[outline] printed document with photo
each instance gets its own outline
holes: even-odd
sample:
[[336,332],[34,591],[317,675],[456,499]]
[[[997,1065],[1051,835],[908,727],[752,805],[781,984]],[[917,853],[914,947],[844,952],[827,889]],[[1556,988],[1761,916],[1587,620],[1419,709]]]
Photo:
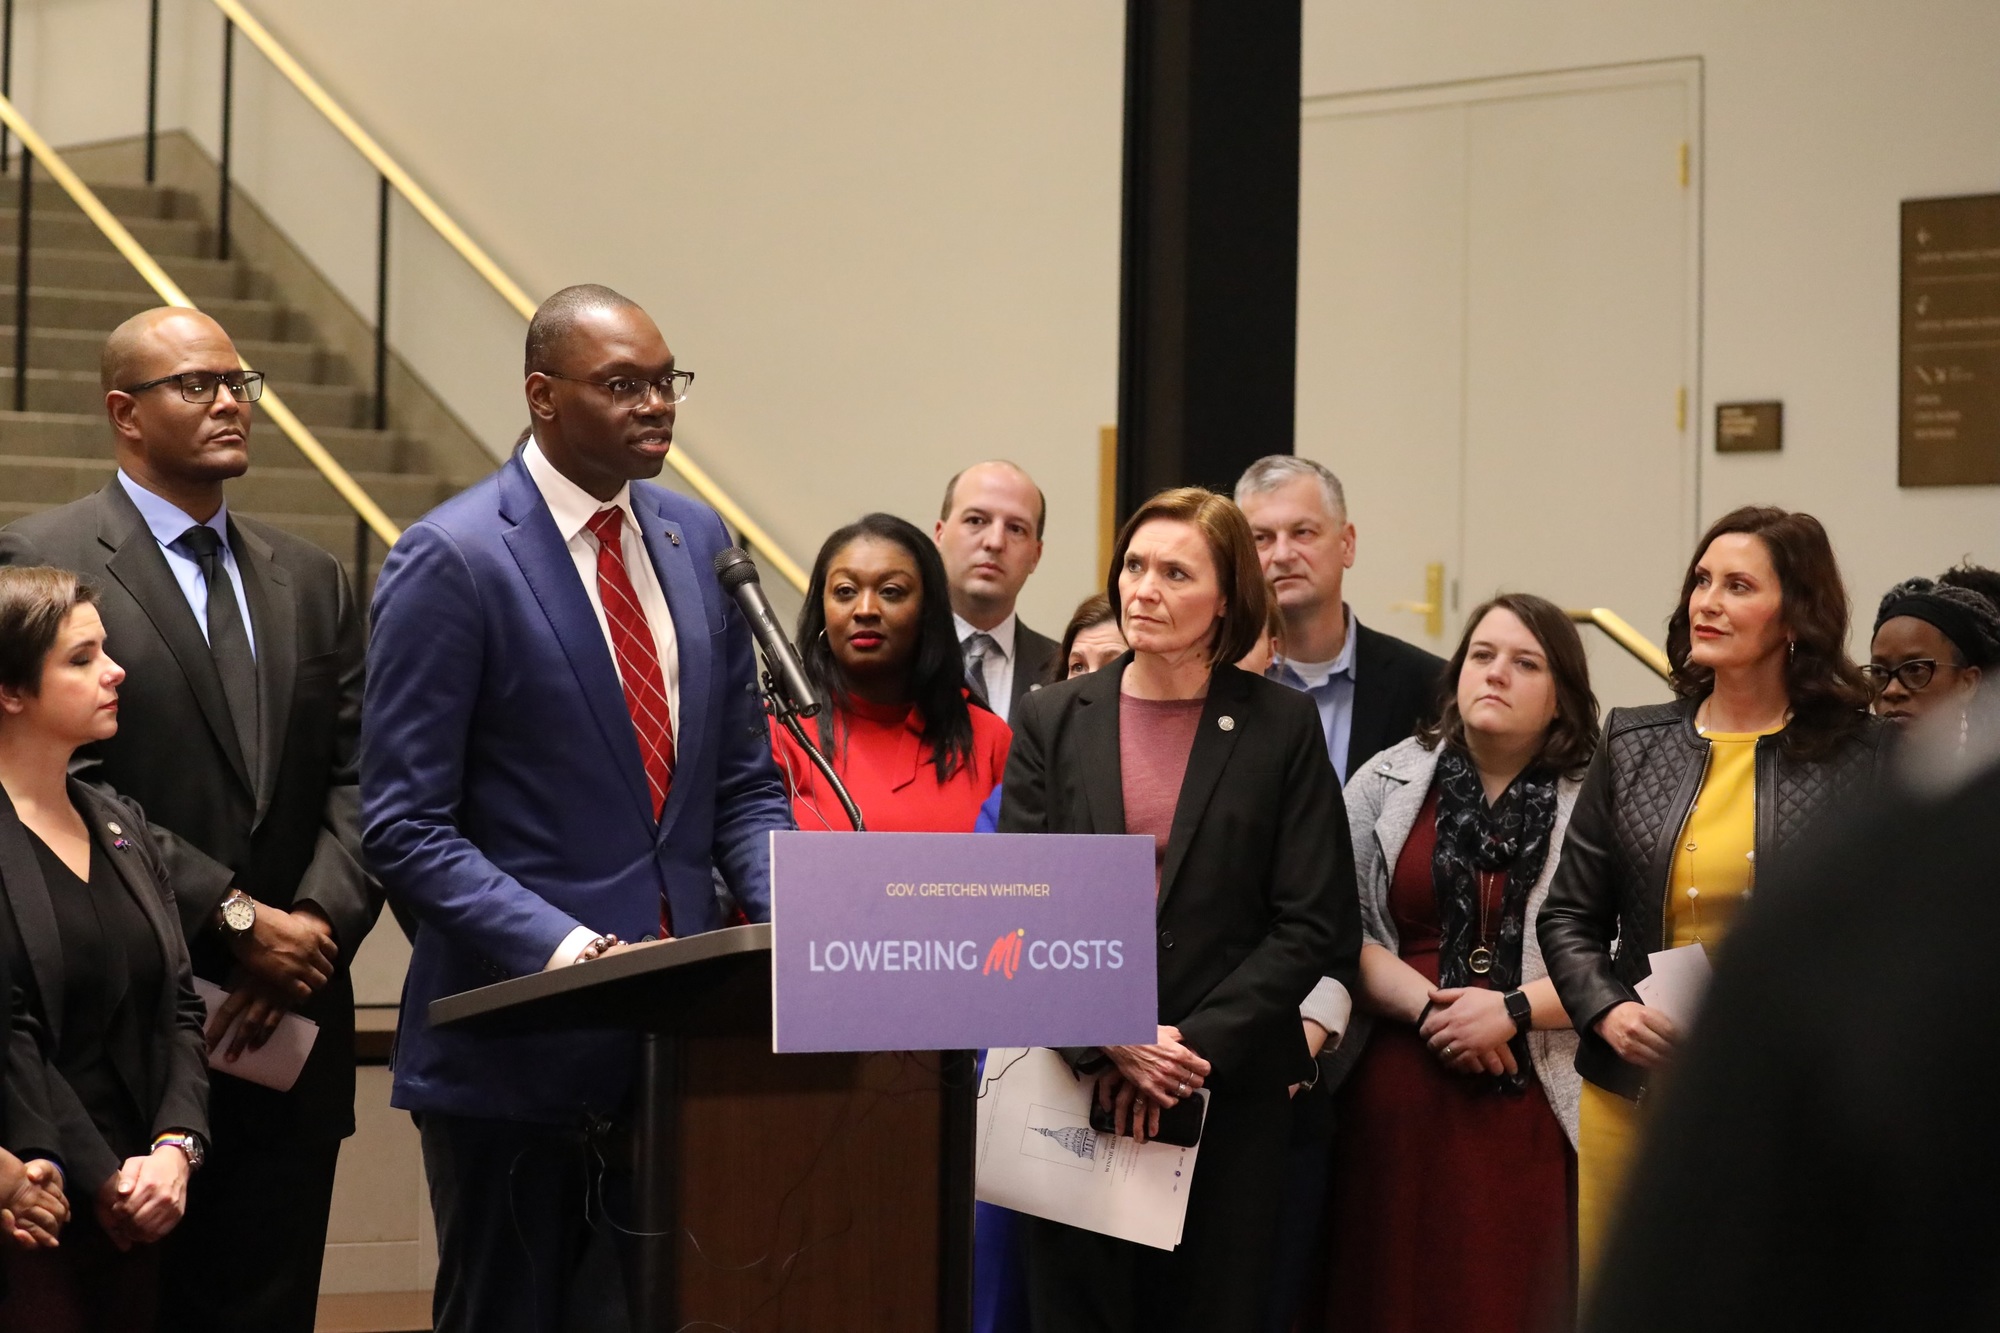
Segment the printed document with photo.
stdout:
[[1173,1249],[1179,1244],[1198,1150],[1099,1133],[1088,1125],[1095,1080],[1078,1078],[1053,1049],[1016,1047],[989,1049],[978,1100],[976,1156],[976,1196],[978,1200],[1160,1249]]

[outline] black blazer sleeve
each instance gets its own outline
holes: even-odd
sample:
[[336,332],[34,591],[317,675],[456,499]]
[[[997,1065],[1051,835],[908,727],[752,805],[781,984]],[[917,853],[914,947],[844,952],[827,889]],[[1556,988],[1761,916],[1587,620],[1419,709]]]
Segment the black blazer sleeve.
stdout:
[[142,835],[133,839],[153,880],[167,928],[162,939],[167,971],[174,978],[170,989],[165,986],[156,1022],[157,1054],[162,1061],[161,1094],[153,1116],[153,1134],[179,1129],[196,1134],[206,1142],[211,1138],[207,1112],[209,1089],[205,1032],[206,1008],[194,988],[192,968],[185,941],[177,926],[180,920],[169,869],[161,851],[143,831],[149,828],[142,810],[135,803],[121,799],[118,803],[128,811],[134,827]]
[[1537,932],[1551,981],[1579,1033],[1586,1042],[1601,1041],[1593,1027],[1614,1005],[1638,998],[1614,974],[1610,949],[1618,933],[1617,861],[1613,817],[1614,792],[1609,747],[1600,745],[1582,783],[1547,898],[1539,914]]
[[358,762],[361,712],[364,689],[365,640],[362,614],[344,570],[337,570],[339,597],[337,640],[339,684],[332,773],[327,791],[324,819],[313,855],[292,902],[294,907],[311,904],[328,918],[343,964],[350,963],[380,914],[383,901],[381,886],[363,869]]
[[1216,1078],[1228,1079],[1257,1057],[1261,1034],[1269,1032],[1275,1017],[1290,1022],[1289,1034],[1298,1039],[1299,1080],[1312,1077],[1296,1008],[1323,975],[1332,977],[1352,991],[1357,987],[1361,931],[1349,828],[1340,791],[1313,708],[1289,710],[1297,724],[1288,729],[1282,781],[1275,792],[1218,794],[1218,800],[1275,799],[1281,808],[1268,885],[1269,927],[1260,942],[1179,1023],[1184,1038],[1213,1065]]

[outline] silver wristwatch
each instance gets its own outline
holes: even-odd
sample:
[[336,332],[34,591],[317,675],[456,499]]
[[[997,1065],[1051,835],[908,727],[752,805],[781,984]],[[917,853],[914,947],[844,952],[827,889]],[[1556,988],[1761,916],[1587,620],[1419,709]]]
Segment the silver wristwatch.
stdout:
[[218,925],[226,938],[233,942],[248,936],[254,927],[256,912],[256,901],[240,890],[232,888],[219,905],[217,912]]
[[205,1152],[200,1138],[193,1133],[182,1131],[171,1131],[158,1134],[153,1141],[153,1150],[166,1146],[178,1147],[187,1158],[190,1174],[200,1169],[205,1159]]

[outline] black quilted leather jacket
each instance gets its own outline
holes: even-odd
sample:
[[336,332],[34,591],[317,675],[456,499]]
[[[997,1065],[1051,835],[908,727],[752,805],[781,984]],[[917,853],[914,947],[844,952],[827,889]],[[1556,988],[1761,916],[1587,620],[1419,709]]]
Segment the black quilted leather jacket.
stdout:
[[[1554,987],[1581,1036],[1575,1067],[1585,1079],[1628,1098],[1636,1098],[1646,1085],[1644,1072],[1620,1059],[1592,1029],[1615,1004],[1636,999],[1635,985],[1650,973],[1649,955],[1663,947],[1666,896],[1676,844],[1706,771],[1709,745],[1694,728],[1695,700],[1612,711],[1604,738],[1583,782],[1546,902],[1539,915],[1538,936]],[[1775,734],[1757,743],[1755,837],[1758,879],[1764,880],[1780,865],[1822,814],[1865,795],[1881,777],[1884,731],[1872,717],[1829,758],[1807,763],[1787,755]]]

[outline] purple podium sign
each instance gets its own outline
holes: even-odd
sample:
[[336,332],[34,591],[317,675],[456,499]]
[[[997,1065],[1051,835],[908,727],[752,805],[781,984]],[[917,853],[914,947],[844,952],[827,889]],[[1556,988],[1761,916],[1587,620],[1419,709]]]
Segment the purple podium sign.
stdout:
[[781,832],[772,834],[772,918],[773,1050],[782,1053],[1150,1043],[1156,1039],[1155,871],[1152,840],[1143,836]]

